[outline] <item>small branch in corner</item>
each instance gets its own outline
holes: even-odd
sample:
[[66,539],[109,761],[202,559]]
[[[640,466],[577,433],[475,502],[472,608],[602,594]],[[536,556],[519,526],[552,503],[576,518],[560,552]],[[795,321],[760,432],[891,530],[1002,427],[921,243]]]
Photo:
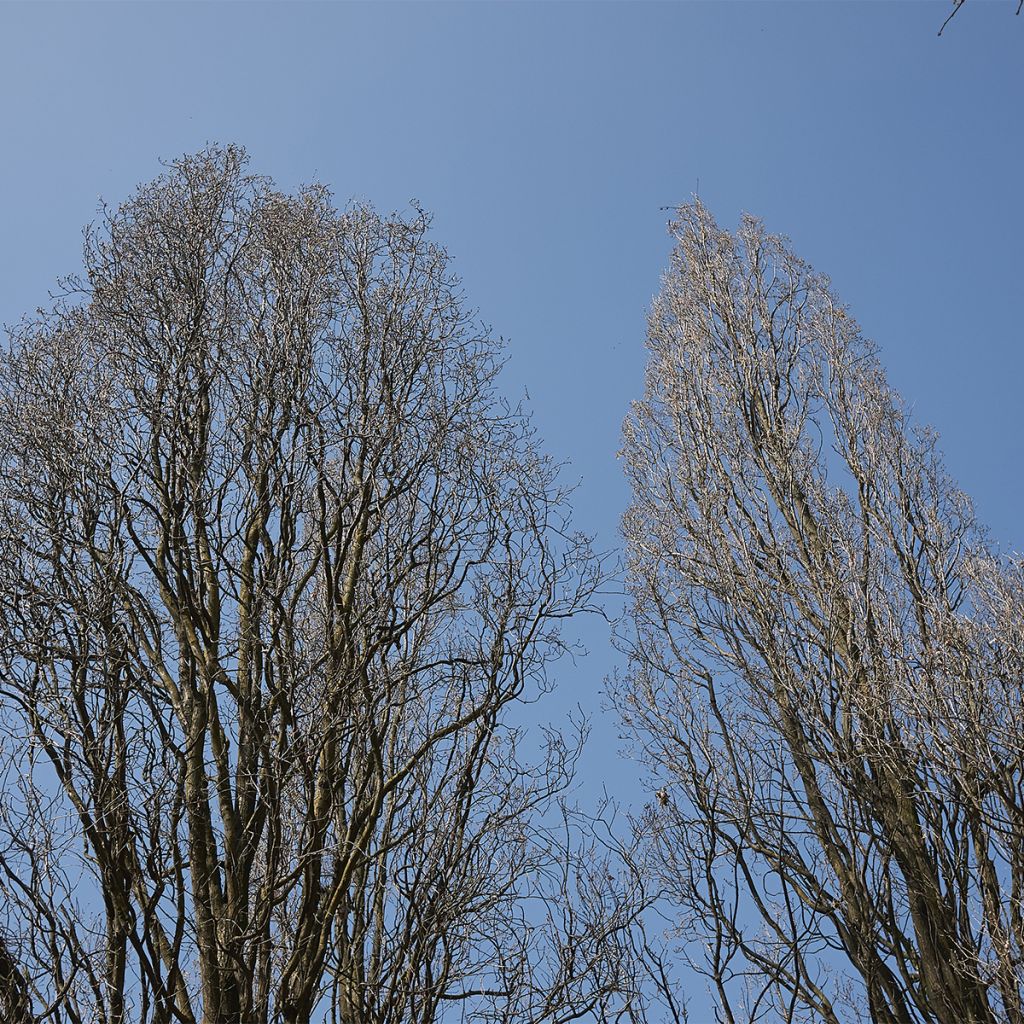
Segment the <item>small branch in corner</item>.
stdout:
[[938,36],[941,36],[944,30],[966,1],[967,0],[953,0],[954,4],[953,9],[942,24],[938,32]]
[[[959,11],[967,0],[953,0],[953,8],[942,24],[938,32],[938,36],[942,35],[944,30],[952,19]],[[1015,14],[1019,16],[1024,8],[1024,0],[1018,0]]]

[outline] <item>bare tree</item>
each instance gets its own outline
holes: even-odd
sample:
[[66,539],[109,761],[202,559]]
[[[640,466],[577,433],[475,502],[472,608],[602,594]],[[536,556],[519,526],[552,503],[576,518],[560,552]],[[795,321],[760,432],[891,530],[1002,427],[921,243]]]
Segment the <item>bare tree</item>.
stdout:
[[916,428],[880,368],[876,352],[822,278],[751,217],[730,235],[697,203],[678,210],[673,258],[650,318],[646,393],[626,422],[624,456],[634,499],[625,521],[633,615],[621,638],[632,662],[616,698],[658,789],[639,825],[648,843],[650,877],[673,905],[681,957],[709,978],[721,1021],[1021,1022],[1024,1009],[1024,565],[993,554],[966,498],[946,476],[930,432]]
[[580,741],[552,731],[524,754],[517,707],[548,689],[547,666],[564,650],[560,624],[589,605],[600,571],[585,539],[570,530],[565,492],[521,411],[506,406],[495,389],[499,347],[472,324],[443,250],[428,238],[426,215],[384,217],[361,205],[338,214],[321,186],[286,195],[247,171],[241,150],[215,148],[180,160],[86,234],[85,270],[52,309],[14,331],[0,365],[0,755],[0,890],[9,940],[0,957],[0,1004],[17,1017],[89,1024],[136,1022],[423,1024],[436,1021],[553,1022],[630,1013],[629,894],[592,856],[568,812],[558,813]]

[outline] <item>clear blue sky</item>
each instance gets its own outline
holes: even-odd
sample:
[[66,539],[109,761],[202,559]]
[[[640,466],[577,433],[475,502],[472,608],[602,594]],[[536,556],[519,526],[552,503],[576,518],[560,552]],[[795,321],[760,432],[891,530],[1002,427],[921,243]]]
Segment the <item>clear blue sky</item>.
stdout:
[[[116,202],[159,172],[158,159],[196,150],[209,141],[243,143],[255,168],[289,187],[315,177],[331,185],[340,202],[356,196],[393,209],[415,197],[435,213],[435,233],[453,254],[472,304],[510,343],[506,387],[515,395],[528,388],[537,423],[550,451],[573,462],[579,520],[607,548],[617,544],[617,521],[627,496],[615,458],[622,416],[642,385],[644,316],[668,251],[663,207],[699,193],[721,222],[733,226],[741,210],[759,214],[832,281],[881,350],[895,384],[941,435],[947,462],[1005,548],[1024,548],[1024,455],[1021,448],[1024,269],[1024,17],[1014,17],[1015,0],[971,0],[939,39],[944,1],[821,3],[584,4],[80,3],[0,4],[0,321],[12,322],[42,302],[56,277],[79,266],[80,234],[101,196]],[[565,671],[561,701],[596,709],[602,677],[615,665],[602,625],[585,627],[592,656]],[[615,729],[599,724],[595,778],[631,774],[611,759]]]

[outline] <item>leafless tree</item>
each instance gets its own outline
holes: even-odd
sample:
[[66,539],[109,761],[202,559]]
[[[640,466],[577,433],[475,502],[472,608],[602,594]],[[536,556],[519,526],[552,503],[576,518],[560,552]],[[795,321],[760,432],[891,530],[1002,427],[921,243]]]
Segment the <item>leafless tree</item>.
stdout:
[[671,264],[650,317],[646,393],[626,422],[624,458],[634,497],[625,521],[633,615],[621,639],[632,661],[615,697],[658,789],[641,821],[651,881],[673,906],[682,958],[709,978],[721,1021],[1021,1023],[1024,1014],[1024,565],[994,554],[963,495],[947,477],[930,432],[916,428],[882,372],[875,350],[822,278],[751,217],[730,235],[697,203],[678,210]]
[[629,891],[591,853],[560,797],[571,782],[579,739],[552,731],[541,745],[524,739],[517,707],[548,689],[547,667],[563,651],[562,622],[589,605],[601,572],[584,539],[572,532],[556,467],[539,450],[526,417],[495,391],[499,346],[473,324],[443,250],[429,239],[426,215],[382,216],[363,205],[338,213],[322,186],[287,195],[247,171],[241,150],[217,147],[178,161],[86,233],[85,270],[51,309],[13,331],[0,365],[0,890],[7,941],[0,951],[0,1000],[8,1019],[103,1024],[130,1022],[421,1024],[438,1021],[538,1022],[630,1018]]

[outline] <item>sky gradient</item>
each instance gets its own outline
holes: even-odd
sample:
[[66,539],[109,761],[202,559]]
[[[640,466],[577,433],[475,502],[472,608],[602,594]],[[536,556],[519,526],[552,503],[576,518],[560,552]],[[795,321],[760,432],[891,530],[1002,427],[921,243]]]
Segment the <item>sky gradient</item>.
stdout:
[[[1024,453],[1021,448],[1024,233],[1024,23],[1010,0],[972,0],[937,39],[947,2],[820,3],[565,4],[0,3],[0,321],[10,323],[43,303],[58,276],[79,269],[82,225],[94,218],[100,196],[115,204],[160,172],[159,162],[214,142],[241,142],[254,168],[287,189],[316,178],[330,186],[341,205],[354,197],[399,210],[415,198],[434,214],[434,236],[450,250],[472,307],[509,342],[504,387],[513,398],[528,392],[539,433],[580,484],[577,521],[612,550],[627,493],[615,455],[623,416],[643,385],[645,314],[669,251],[665,208],[698,194],[723,225],[733,227],[743,210],[762,217],[832,282],[880,350],[891,379],[923,421],[938,429],[948,465],[1005,551],[1024,548]],[[602,622],[581,627],[591,655],[564,669],[554,719],[576,702],[598,717],[588,772],[614,789],[636,770],[614,762],[615,724],[599,715],[601,681],[618,664]]]

